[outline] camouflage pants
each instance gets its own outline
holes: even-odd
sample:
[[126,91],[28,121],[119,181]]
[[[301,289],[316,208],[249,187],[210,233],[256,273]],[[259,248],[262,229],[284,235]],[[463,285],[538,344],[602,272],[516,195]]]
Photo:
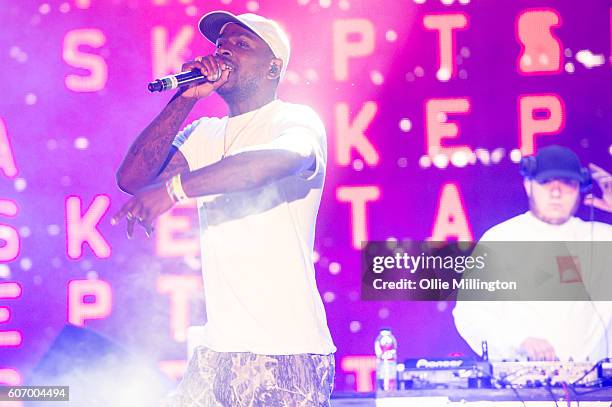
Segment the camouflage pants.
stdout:
[[198,347],[189,363],[185,374],[175,393],[167,405],[174,407],[228,406],[328,406],[333,386],[334,370],[335,366],[334,355],[299,354],[295,355],[258,355],[250,353],[219,353],[204,347]]

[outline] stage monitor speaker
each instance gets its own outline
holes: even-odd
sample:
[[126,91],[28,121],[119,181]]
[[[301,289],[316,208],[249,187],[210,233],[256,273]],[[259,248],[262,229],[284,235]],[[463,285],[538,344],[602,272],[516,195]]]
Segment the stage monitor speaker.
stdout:
[[[116,407],[123,406],[140,407],[159,406],[160,400],[175,387],[152,363],[131,354],[109,339],[90,330],[70,325],[66,325],[26,380],[26,385],[54,385],[69,386],[70,406],[83,407],[111,406]],[[46,405],[58,407],[58,402],[50,402],[44,404],[38,401],[24,404],[39,407]]]

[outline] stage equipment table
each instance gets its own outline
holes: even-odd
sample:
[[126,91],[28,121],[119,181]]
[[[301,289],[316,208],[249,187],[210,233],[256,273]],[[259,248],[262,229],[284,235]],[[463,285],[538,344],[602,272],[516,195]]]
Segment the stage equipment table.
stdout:
[[[431,407],[446,406],[481,407],[506,407],[523,406],[516,393],[510,389],[424,389],[422,390],[405,390],[382,394],[349,392],[337,392],[332,395],[331,406],[336,407]],[[577,407],[612,406],[612,387],[607,388],[577,389],[579,393],[569,390],[570,407]],[[527,407],[541,407],[555,406],[552,396],[546,388],[525,388],[516,390]],[[560,388],[551,388],[559,407],[568,407],[566,392]]]

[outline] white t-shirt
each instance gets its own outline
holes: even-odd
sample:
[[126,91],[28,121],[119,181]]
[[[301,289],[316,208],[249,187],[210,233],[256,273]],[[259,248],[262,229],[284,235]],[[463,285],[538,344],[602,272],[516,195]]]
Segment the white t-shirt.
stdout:
[[282,149],[315,152],[317,168],[297,175],[286,177],[259,188],[198,198],[197,203],[200,219],[202,266],[207,319],[203,332],[203,345],[220,352],[248,352],[273,355],[310,353],[329,354],[336,351],[328,328],[324,307],[316,285],[313,252],[316,219],[324,183],[327,157],[325,128],[319,116],[309,107],[275,100],[258,109],[235,117],[211,118],[205,117],[195,121],[178,134],[174,142],[185,157],[192,171],[219,161],[227,148],[226,156],[250,150]]
[[[605,337],[604,324],[609,332],[612,319],[612,302],[598,301],[458,301],[453,311],[454,320],[459,333],[476,353],[481,354],[481,342],[487,340],[490,360],[524,358],[519,350],[520,344],[528,337],[546,339],[553,347],[560,360],[572,359],[579,361],[589,360],[596,361],[606,356],[606,339],[609,341],[608,350],[612,352],[612,331]],[[552,225],[539,220],[529,211],[492,227],[484,234],[480,241],[568,241],[612,241],[612,226],[598,222],[586,222],[574,216],[562,225]]]

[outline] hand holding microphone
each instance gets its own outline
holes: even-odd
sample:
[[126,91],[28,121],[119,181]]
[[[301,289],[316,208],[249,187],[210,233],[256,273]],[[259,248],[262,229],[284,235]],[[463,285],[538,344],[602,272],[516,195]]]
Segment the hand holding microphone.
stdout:
[[229,77],[229,73],[233,68],[213,55],[209,55],[204,57],[198,57],[193,61],[186,62],[181,68],[182,72],[178,74],[165,77],[150,83],[148,88],[151,92],[171,89],[175,89],[182,86],[190,86],[180,96],[190,98],[202,98],[207,96],[225,83]]

